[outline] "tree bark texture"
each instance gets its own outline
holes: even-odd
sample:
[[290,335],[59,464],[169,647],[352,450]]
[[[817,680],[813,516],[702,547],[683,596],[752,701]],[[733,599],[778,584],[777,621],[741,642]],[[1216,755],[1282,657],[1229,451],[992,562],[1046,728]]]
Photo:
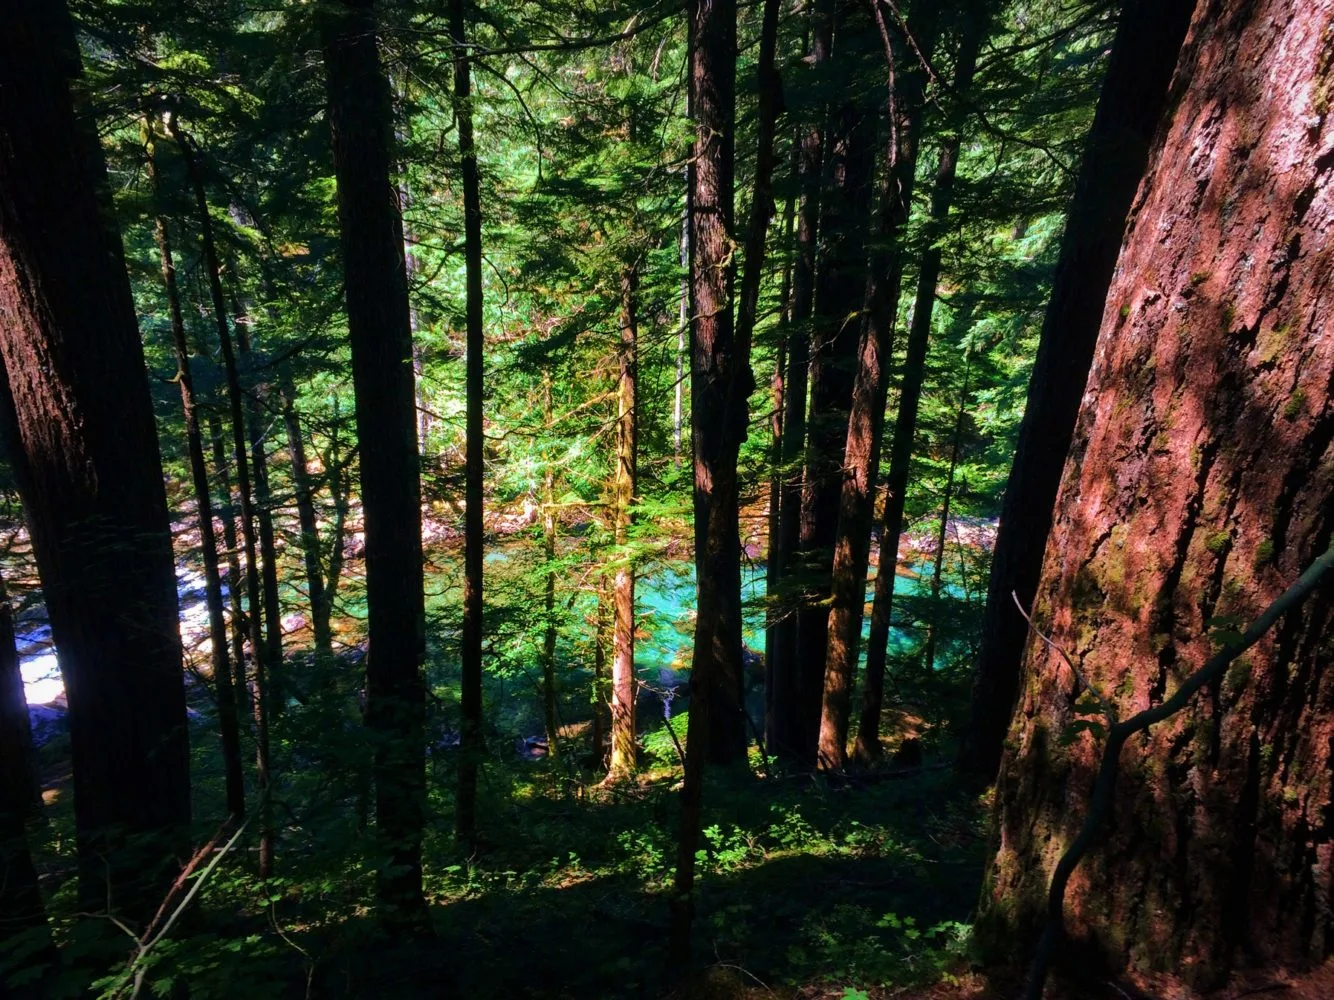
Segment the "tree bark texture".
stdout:
[[[961,139],[957,121],[946,133],[938,159],[924,249],[922,253],[891,444],[884,511],[879,540],[878,569],[873,588],[873,599],[855,754],[857,761],[867,765],[879,757],[881,749],[879,734],[893,598],[909,474],[938,282],[942,267],[942,253],[939,241],[947,231]],[[953,84],[954,95],[966,99],[971,87],[981,43],[987,30],[987,18],[982,12],[965,15]]]
[[[802,763],[801,748],[811,742],[803,736],[810,730],[812,696],[802,685],[810,671],[802,671],[798,651],[798,606],[794,606],[794,567],[800,545],[803,484],[802,458],[805,446],[810,357],[810,324],[814,302],[825,133],[823,128],[810,128],[800,137],[798,154],[801,191],[797,220],[796,245],[784,386],[781,459],[784,472],[776,559],[779,593],[773,596],[783,600],[774,628],[774,660],[766,665],[773,690],[768,693],[772,726],[768,741],[769,751],[786,763]],[[832,38],[832,20],[821,4],[811,9],[813,23],[810,62],[817,72],[827,65]]]
[[[1334,223],[1334,127],[1328,114],[1334,9],[1332,0],[1233,0],[1201,5],[1190,30],[1109,291],[1095,357],[1062,480],[1034,612],[1035,625],[1082,663],[1082,672],[1123,717],[1160,702],[1209,657],[1224,622],[1253,620],[1328,544],[1334,524],[1334,338],[1328,337],[1334,253],[1327,236]],[[1334,948],[1330,887],[1334,861],[1331,723],[1334,592],[1324,584],[1319,595],[1286,617],[1192,705],[1122,750],[1113,827],[1069,882],[1065,920],[1070,938],[1114,966],[1176,972],[1197,989],[1215,987],[1237,963],[1298,967],[1322,962]],[[1032,942],[1052,867],[1086,811],[1100,743],[1088,732],[1061,741],[1076,714],[1076,682],[1059,655],[1030,639],[996,792],[997,846],[983,894],[984,936],[1009,951]]]
[[689,83],[696,134],[687,190],[690,235],[691,417],[694,463],[697,611],[690,684],[691,693],[682,802],[682,821],[672,903],[671,949],[678,958],[688,957],[693,909],[694,865],[699,833],[704,764],[730,764],[744,759],[746,740],[743,702],[741,589],[737,467],[738,450],[746,435],[747,401],[754,382],[749,365],[749,345],[734,337],[734,184],[736,16],[735,0],[691,0],[687,9],[689,32]]
[[1092,358],[1104,304],[1131,203],[1168,96],[1168,86],[1195,0],[1134,0],[1125,5],[1080,170],[1043,327],[1015,455],[1003,503],[993,560],[972,701],[972,714],[961,757],[961,768],[979,781],[990,782],[995,777],[1016,695],[1027,626],[1011,600],[1014,592],[1026,608],[1035,594],[1061,474]]
[[[800,519],[799,555],[793,571],[802,574],[804,593],[797,623],[797,700],[793,763],[815,765],[820,733],[832,581],[833,556],[843,479],[844,454],[856,372],[867,275],[867,219],[871,216],[877,110],[874,102],[849,99],[832,113],[828,129],[827,171],[820,223],[820,264],[817,276],[809,378],[809,408]],[[872,54],[866,44],[872,30],[858,4],[840,0],[832,58],[843,92],[856,92],[851,82]]]
[[63,4],[20,0],[9,5],[0,41],[0,356],[5,376],[0,412],[25,508],[69,703],[81,908],[114,911],[133,921],[150,918],[185,852],[190,812],[187,728],[175,578],[167,504],[143,355],[120,240],[106,217],[105,168],[93,129],[76,119],[69,83],[81,71],[72,25]]
[[[831,603],[828,615],[819,751],[821,766],[839,771],[845,766],[853,684],[859,657],[872,526],[890,365],[905,256],[901,243],[910,215],[926,81],[924,70],[897,30],[884,43],[898,50],[885,52],[892,69],[888,87],[888,150],[875,245],[870,254],[857,366],[847,423],[842,480],[833,553]],[[934,7],[927,7],[911,26],[917,47],[930,59],[939,21]],[[878,750],[878,710],[870,736]],[[943,209],[948,212],[948,190]]]
[[618,402],[617,407],[614,540],[618,550],[613,590],[613,609],[614,613],[611,706],[611,749],[609,777],[616,781],[633,772],[637,765],[636,742],[635,604],[635,562],[628,550],[637,482],[638,424],[638,324],[636,309],[638,274],[634,265],[624,270],[621,282],[621,324],[618,354]]
[[366,586],[369,624],[367,670],[367,722],[374,744],[376,834],[387,861],[377,874],[377,894],[381,919],[412,931],[426,928],[421,859],[426,800],[424,738],[424,605],[419,472],[411,336],[401,220],[391,176],[392,117],[389,87],[380,62],[374,6],[369,0],[342,0],[331,5],[322,24],[330,128],[335,172],[359,440],[367,443],[360,456],[360,488],[366,536]]

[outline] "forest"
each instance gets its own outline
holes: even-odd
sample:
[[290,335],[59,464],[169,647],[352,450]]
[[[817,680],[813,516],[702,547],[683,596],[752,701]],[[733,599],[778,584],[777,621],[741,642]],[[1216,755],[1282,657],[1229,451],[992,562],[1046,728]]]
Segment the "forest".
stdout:
[[1334,192],[1334,0],[330,0],[0,0],[0,1000],[456,997],[874,1000],[1160,1000],[1334,997],[1334,544]]

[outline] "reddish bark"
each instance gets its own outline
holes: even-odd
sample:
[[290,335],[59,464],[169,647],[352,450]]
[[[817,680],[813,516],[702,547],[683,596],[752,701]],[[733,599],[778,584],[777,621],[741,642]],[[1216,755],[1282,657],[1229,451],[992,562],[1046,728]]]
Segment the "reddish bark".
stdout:
[[1140,180],[1154,131],[1166,107],[1167,89],[1195,0],[1136,0],[1124,6],[1094,121],[1086,144],[1028,393],[1025,414],[1005,495],[993,558],[972,702],[972,715],[960,761],[961,768],[980,781],[990,782],[996,775],[1006,728],[1015,700],[1027,626],[1010,600],[1015,591],[1027,608],[1035,592],[1061,473],[1090,366],[1103,306],[1134,192]]
[[144,359],[119,236],[107,226],[105,170],[94,132],[76,121],[69,80],[80,72],[77,45],[64,4],[41,0],[8,3],[0,43],[0,352],[4,375],[0,414],[24,503],[69,703],[81,909],[114,910],[133,922],[151,917],[186,851],[190,795],[185,699],[169,519]]
[[[1156,703],[1206,660],[1217,618],[1251,620],[1327,546],[1334,524],[1334,338],[1327,337],[1334,256],[1327,234],[1334,223],[1334,130],[1327,112],[1334,14],[1332,0],[1232,0],[1200,6],[1174,79],[1170,118],[1158,135],[1107,298],[1099,343],[1063,478],[1034,614],[1038,628],[1082,661],[1082,672],[1125,716]],[[1120,758],[1113,830],[1075,874],[1067,896],[1067,927],[1086,952],[1116,966],[1176,972],[1197,989],[1217,986],[1237,964],[1301,966],[1320,963],[1331,953],[1332,774],[1330,641],[1334,633],[1334,592],[1324,592],[1289,615],[1190,708],[1127,745]],[[1046,645],[1030,641],[997,789],[998,845],[983,898],[983,937],[1011,954],[1033,940],[1049,873],[1085,812],[1099,743],[1086,732],[1064,747],[1060,738],[1077,714],[1072,673]]]
[[613,591],[613,649],[611,695],[611,751],[608,779],[618,780],[633,772],[636,766],[636,682],[634,661],[635,597],[635,572],[633,560],[624,549],[628,545],[637,479],[638,424],[637,383],[638,376],[636,296],[638,275],[635,267],[628,267],[622,276],[621,295],[621,335],[618,353],[619,367],[615,491],[615,543],[619,549]]
[[[910,215],[926,79],[918,60],[908,58],[906,39],[885,37],[886,59],[897,68],[890,74],[887,111],[889,139],[876,239],[867,276],[865,315],[858,348],[858,362],[848,417],[831,578],[831,604],[828,615],[819,751],[821,766],[837,770],[845,766],[853,681],[859,656],[876,482],[878,475],[889,373],[904,261],[900,240]],[[929,60],[933,50],[938,22],[935,7],[929,7],[912,23],[913,42]],[[878,752],[879,697],[877,692],[873,724],[868,730],[869,741]],[[944,191],[944,211],[948,213],[949,191]],[[952,161],[947,175],[952,183]]]
[[[801,574],[803,595],[797,621],[794,727],[789,759],[802,766],[816,763],[822,711],[834,551],[842,489],[845,449],[856,373],[867,276],[867,219],[871,216],[878,102],[860,98],[847,100],[833,111],[826,131],[828,179],[821,201],[820,237],[821,253],[816,285],[809,379],[809,406],[801,504],[799,552],[793,572]],[[831,69],[844,93],[860,93],[853,82],[875,53],[870,44],[875,32],[860,4],[839,0]]]
[[[924,250],[920,259],[917,285],[892,437],[872,607],[855,756],[863,764],[878,759],[881,749],[879,734],[896,573],[919,405],[925,377],[933,314],[942,265],[941,240],[948,228],[961,140],[958,121],[946,134],[938,159]],[[983,10],[965,17],[952,88],[957,99],[968,100],[980,47],[987,29],[988,15]]]

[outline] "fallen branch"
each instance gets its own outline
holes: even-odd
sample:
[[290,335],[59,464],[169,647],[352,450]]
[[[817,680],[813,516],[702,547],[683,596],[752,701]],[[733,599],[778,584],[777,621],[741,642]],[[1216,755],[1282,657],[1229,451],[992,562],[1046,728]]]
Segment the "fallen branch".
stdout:
[[1216,653],[1198,670],[1187,678],[1172,695],[1161,703],[1110,726],[1104,747],[1088,813],[1075,839],[1058,861],[1050,884],[1046,923],[1031,966],[1025,1000],[1041,1000],[1052,960],[1064,934],[1064,899],[1070,877],[1091,846],[1100,829],[1112,814],[1120,752],[1131,737],[1170,717],[1186,707],[1192,697],[1203,688],[1222,679],[1229,665],[1264,636],[1282,616],[1300,606],[1334,567],[1334,545],[1330,546],[1290,587],[1267,607],[1238,640]]

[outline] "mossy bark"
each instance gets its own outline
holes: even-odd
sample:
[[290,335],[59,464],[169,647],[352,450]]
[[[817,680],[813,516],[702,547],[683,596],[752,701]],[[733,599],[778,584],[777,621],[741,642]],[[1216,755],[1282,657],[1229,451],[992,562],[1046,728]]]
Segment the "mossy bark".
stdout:
[[[1160,702],[1209,656],[1220,619],[1252,620],[1328,543],[1334,522],[1334,339],[1325,336],[1334,253],[1325,235],[1334,221],[1334,136],[1313,81],[1328,79],[1334,58],[1334,1],[1202,4],[1189,34],[1173,85],[1170,119],[1159,132],[1107,300],[1097,352],[1061,485],[1034,614],[1036,626],[1082,662],[1082,672],[1125,716]],[[1324,669],[1334,652],[1334,602],[1326,591],[1286,618],[1215,689],[1123,750],[1113,828],[1072,879],[1065,916],[1071,939],[1111,967],[1171,971],[1196,990],[1218,986],[1237,965],[1310,966],[1331,953],[1331,879],[1334,875],[1334,795],[1331,790],[1333,674]],[[997,843],[982,901],[981,936],[1016,955],[1015,941],[1033,942],[1051,870],[1087,810],[1100,743],[1087,731],[1063,747],[1060,737],[1080,714],[1072,672],[1047,645],[1030,641],[997,789]],[[1272,346],[1274,330],[1287,331],[1282,349]]]

